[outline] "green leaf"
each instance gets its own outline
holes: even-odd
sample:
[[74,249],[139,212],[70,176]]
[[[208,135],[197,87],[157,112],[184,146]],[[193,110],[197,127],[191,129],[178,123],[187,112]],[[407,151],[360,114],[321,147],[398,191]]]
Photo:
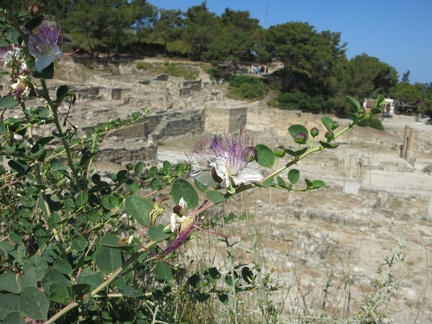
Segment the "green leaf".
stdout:
[[297,151],[293,151],[288,149],[285,150],[287,154],[292,155],[290,156],[298,157],[305,153],[309,148],[308,147],[304,147],[303,149]]
[[230,193],[223,194],[220,192],[213,190],[212,191],[208,191],[206,195],[210,201],[211,201],[214,203],[218,203],[223,201],[227,199],[233,195],[229,194]]
[[69,262],[63,259],[59,259],[54,262],[54,267],[62,273],[69,275],[71,275],[73,270],[72,271],[72,267]]
[[165,240],[173,235],[173,233],[169,232],[168,233],[163,231],[164,230],[164,226],[162,225],[160,225],[156,227],[149,227],[148,230],[148,235],[152,241],[157,242],[159,242]]
[[223,303],[224,305],[228,305],[228,295],[226,294],[218,294],[218,298],[222,304]]
[[327,149],[333,149],[338,147],[339,145],[340,144],[335,144],[327,143],[323,141],[319,141],[321,146],[322,146]]
[[309,133],[306,127],[300,124],[294,124],[296,125],[291,125],[288,129],[288,131],[292,137],[294,139],[298,133],[304,133],[306,136],[306,142],[309,137]]
[[24,314],[20,312],[16,311],[12,311],[14,312],[10,312],[6,317],[3,322],[3,324],[26,324],[25,320],[24,319]]
[[273,183],[274,181],[274,177],[270,177],[268,178],[262,182],[262,186],[265,188],[269,188]]
[[18,104],[18,101],[12,96],[5,96],[7,97],[0,98],[0,108],[10,108]]
[[102,205],[105,209],[110,210],[115,208],[118,207],[119,203],[119,200],[113,195],[102,196],[102,202],[101,200]]
[[[48,119],[50,116],[50,112],[48,108],[44,106],[39,106],[35,108],[30,110],[31,115],[35,118],[37,119],[44,120]],[[54,137],[49,137],[52,138]]]
[[32,257],[24,264],[23,270],[25,274],[32,266],[36,269],[36,277],[37,281],[41,281],[44,276],[46,269],[47,271],[48,266],[47,262],[40,256],[36,255]]
[[333,122],[334,122],[331,118],[327,116],[323,116],[321,119],[324,125],[327,129],[329,131],[333,131]]
[[20,311],[32,319],[37,320],[47,320],[47,316],[50,305],[48,297],[40,290],[36,287],[26,287],[20,295],[19,299],[19,303]]
[[355,110],[357,112],[359,112],[361,109],[362,108],[360,104],[357,100],[357,99],[354,98],[349,96],[344,97],[347,99],[350,104]]
[[188,208],[193,209],[197,208],[198,207],[199,201],[198,195],[196,191],[192,185],[187,181],[183,179],[176,179],[173,183],[171,189],[171,195],[173,199],[176,204],[179,204],[180,199],[182,198],[187,202],[188,206]]
[[1,304],[0,311],[0,320],[4,320],[7,316],[10,313],[14,311],[19,311],[19,298],[17,295],[7,294],[0,294],[0,306]]
[[90,292],[90,287],[88,284],[80,283],[81,284],[76,284],[72,286],[72,288],[73,298],[76,300],[82,299],[84,296]]
[[69,295],[69,291],[68,287],[62,284],[58,283],[54,283],[50,285],[49,299],[55,302],[62,303],[66,301],[68,299]]
[[286,187],[286,182],[279,176],[277,176],[277,182],[279,186]]
[[83,278],[82,282],[89,285],[91,288],[92,289],[96,288],[97,287],[104,282],[104,279],[102,274],[92,274]]
[[51,229],[53,229],[57,228],[61,226],[61,222],[62,222],[61,218],[58,213],[55,213],[55,212],[51,214],[48,219],[48,224]]
[[195,178],[194,179],[194,183],[196,187],[200,192],[204,193],[208,190],[208,186],[206,184],[202,183]]
[[5,27],[3,30],[3,34],[5,39],[10,42],[16,45],[21,45],[20,36],[18,32],[14,28],[10,27]]
[[51,160],[50,161],[50,166],[55,169],[60,170],[66,170],[68,168],[67,165],[63,164],[63,162],[59,159],[55,158]]
[[154,273],[155,273],[156,279],[163,281],[170,281],[173,279],[173,275],[171,267],[167,264],[163,262],[158,262],[155,268]]
[[67,85],[63,85],[59,87],[56,92],[56,99],[59,104],[65,97],[66,97],[69,92],[69,89]]
[[63,274],[56,269],[55,268],[51,268],[46,271],[46,272],[42,280],[42,286],[48,294],[50,292],[50,288],[53,283],[56,283],[61,284],[68,287],[72,284],[70,280]]
[[0,122],[0,135],[4,135],[7,131],[6,125],[2,122]]
[[139,162],[135,165],[134,172],[137,177],[139,177],[141,175],[144,168],[144,164],[143,162]]
[[[101,245],[97,250],[94,255],[94,260],[97,266],[101,271],[106,273],[110,273],[114,271],[121,266],[122,262],[121,250],[115,248],[111,248],[104,245]],[[112,237],[108,237],[106,243],[111,242]]]
[[0,275],[0,290],[3,290],[12,293],[18,294],[21,290],[21,288],[18,282],[18,278],[17,273],[8,271]]
[[299,179],[300,175],[300,171],[296,169],[291,169],[288,173],[288,179],[292,184],[296,184]]
[[320,180],[313,180],[312,183],[314,189],[317,189],[322,187],[325,186],[325,182],[324,182]]
[[26,162],[19,160],[10,160],[9,162],[8,160],[8,165],[14,170],[19,173],[23,175],[25,175],[29,172],[30,168],[29,166]]
[[30,31],[31,30],[32,30],[39,26],[42,22],[44,18],[44,16],[42,15],[37,15],[25,23],[25,28]]
[[82,206],[86,204],[89,198],[89,195],[85,192],[81,192],[83,193],[80,193],[76,196],[75,203],[78,206]]
[[128,196],[125,201],[125,207],[131,216],[135,218],[138,223],[145,226],[148,224],[149,218],[148,213],[154,208],[152,200],[148,198],[146,199],[136,196]]
[[24,288],[28,286],[37,286],[36,268],[34,267],[30,267],[24,274],[21,281],[21,287]]
[[272,150],[271,150],[266,146],[262,144],[259,144],[255,146],[256,154],[256,160],[259,165],[268,168],[272,167],[274,163],[275,159],[274,155]]
[[72,248],[77,251],[84,251],[86,248],[88,243],[87,242],[87,241],[81,234],[77,233],[72,237],[71,244]]
[[54,75],[54,63],[51,63],[50,65],[41,71],[36,71],[32,74],[35,78],[44,79],[52,79]]

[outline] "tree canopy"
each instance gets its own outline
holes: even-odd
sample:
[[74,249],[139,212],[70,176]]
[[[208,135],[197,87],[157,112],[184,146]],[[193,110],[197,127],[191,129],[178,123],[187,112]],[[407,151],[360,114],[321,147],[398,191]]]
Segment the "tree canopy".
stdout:
[[330,111],[346,114],[348,107],[345,101],[336,99],[347,95],[359,98],[373,97],[379,94],[396,97],[408,103],[424,102],[430,95],[430,88],[425,85],[413,85],[409,83],[410,70],[404,73],[399,83],[397,70],[388,64],[364,53],[348,59],[346,53],[347,44],[341,42],[341,33],[328,30],[320,31],[307,22],[289,22],[272,26],[266,29],[259,24],[259,20],[251,17],[249,11],[233,10],[228,8],[219,16],[209,10],[205,1],[198,5],[190,7],[186,11],[158,8],[145,0],[23,0],[18,2],[11,0],[3,0],[6,6],[27,8],[31,4],[40,5],[44,14],[61,21],[64,34],[71,38],[73,47],[85,50],[93,57],[99,53],[112,54],[145,55],[149,46],[157,49],[156,53],[167,55],[181,55],[190,59],[211,62],[216,66],[221,62],[234,62],[248,66],[255,64],[268,65],[275,61],[282,63],[283,68],[273,74],[279,84],[271,87],[280,91],[280,106],[303,108],[315,111]]

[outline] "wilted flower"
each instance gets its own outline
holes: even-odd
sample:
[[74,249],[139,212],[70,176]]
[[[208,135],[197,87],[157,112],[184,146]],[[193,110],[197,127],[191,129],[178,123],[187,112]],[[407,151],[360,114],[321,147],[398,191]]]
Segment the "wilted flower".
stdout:
[[60,28],[53,22],[46,21],[34,29],[29,33],[28,49],[30,54],[35,57],[35,65],[37,70],[41,71],[50,65],[56,58],[60,58],[63,54],[59,47],[62,43],[62,39],[60,35]]
[[251,164],[251,148],[253,148],[252,141],[240,131],[239,135],[234,135],[230,137],[228,135],[212,138],[207,138],[197,141],[197,147],[195,147],[195,151],[205,158],[214,169],[217,176],[222,180],[220,184],[222,188],[227,188],[228,192],[233,194],[235,191],[234,187],[251,183],[257,181],[261,181],[263,177]]

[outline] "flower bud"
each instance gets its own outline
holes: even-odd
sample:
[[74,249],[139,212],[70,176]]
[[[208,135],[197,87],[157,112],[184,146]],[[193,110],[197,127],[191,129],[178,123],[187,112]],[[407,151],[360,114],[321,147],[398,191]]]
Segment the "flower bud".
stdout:
[[332,125],[332,130],[334,130],[338,128],[339,127],[339,123],[336,121],[334,121]]
[[223,182],[223,179],[219,177],[219,176],[216,171],[215,167],[214,166],[211,170],[211,174],[212,178],[215,182],[219,184]]
[[182,213],[182,207],[179,205],[177,205],[173,207],[173,212],[179,216],[182,216],[181,211]]
[[134,169],[134,165],[132,163],[128,163],[126,166],[126,169],[130,171]]
[[325,136],[325,138],[329,141],[333,139],[334,137],[334,133],[329,131],[327,132],[326,132],[324,136]]
[[311,136],[315,137],[319,135],[319,131],[318,128],[314,127],[310,130],[310,132]]
[[305,133],[301,132],[300,132],[296,134],[294,138],[294,142],[298,144],[305,144],[307,140],[307,135]]
[[245,148],[245,156],[248,161],[248,162],[252,162],[255,159],[256,155],[256,150],[253,146],[249,146]]
[[285,156],[286,153],[284,148],[283,146],[279,146],[274,149],[274,154],[275,156],[280,158],[281,157]]
[[203,278],[201,281],[202,286],[208,286],[210,282],[208,278]]
[[29,6],[29,14],[32,16],[34,16],[38,14],[41,9],[41,7],[39,5],[33,4]]

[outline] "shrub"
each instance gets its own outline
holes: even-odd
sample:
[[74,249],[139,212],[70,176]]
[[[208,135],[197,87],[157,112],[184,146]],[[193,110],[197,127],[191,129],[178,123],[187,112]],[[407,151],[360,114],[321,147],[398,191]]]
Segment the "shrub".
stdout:
[[261,78],[245,75],[236,75],[238,76],[231,77],[229,81],[229,85],[232,89],[231,88],[231,92],[234,96],[246,99],[263,99],[267,92],[267,88],[262,79]]

